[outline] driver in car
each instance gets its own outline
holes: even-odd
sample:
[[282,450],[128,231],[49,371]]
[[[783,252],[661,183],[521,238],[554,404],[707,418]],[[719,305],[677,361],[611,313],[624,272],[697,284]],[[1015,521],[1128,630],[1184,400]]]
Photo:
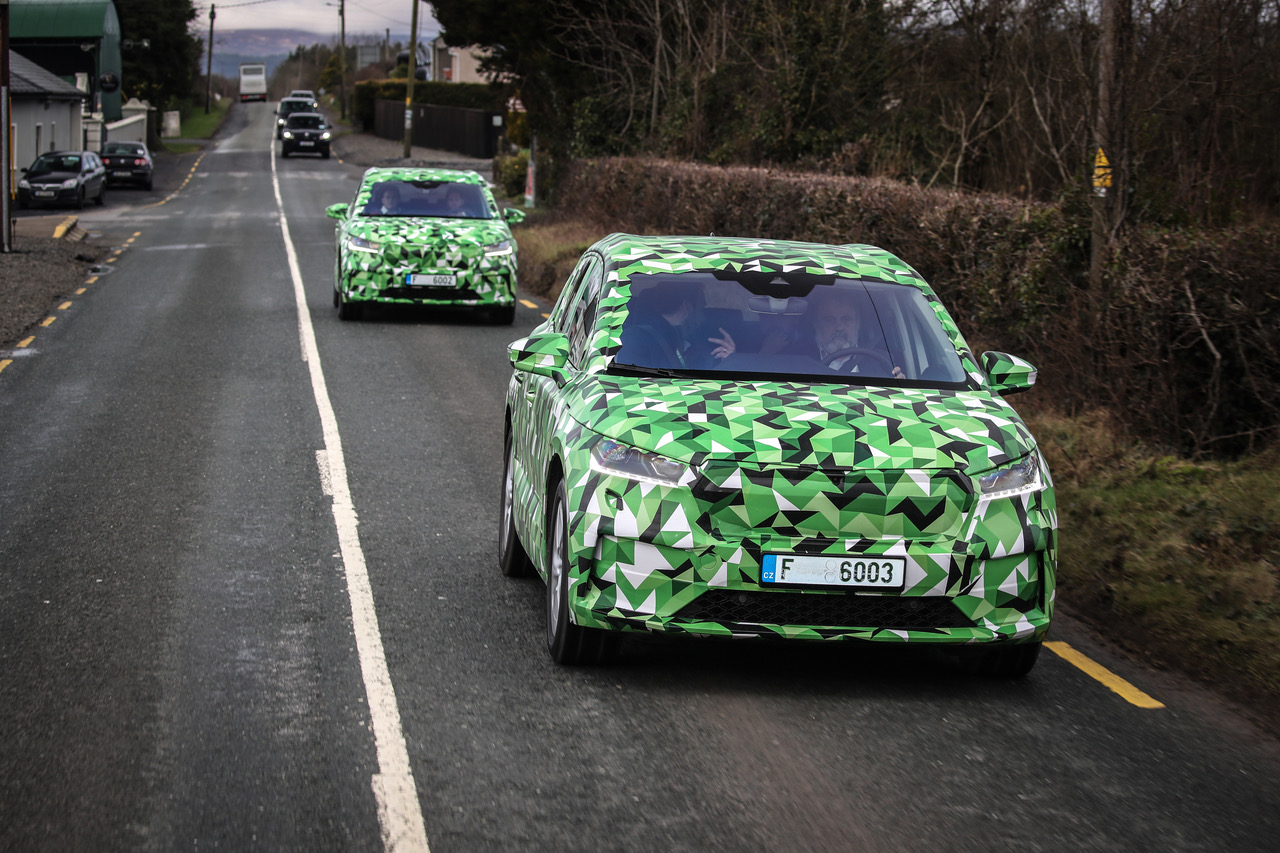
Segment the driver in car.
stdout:
[[[859,317],[854,293],[849,291],[816,289],[809,297],[808,325],[802,328],[799,338],[786,347],[784,352],[811,357],[837,372],[870,372],[859,368],[857,352],[837,355],[849,349],[862,350],[858,343]],[[895,365],[892,369],[892,375],[897,378],[905,378],[901,368]]]

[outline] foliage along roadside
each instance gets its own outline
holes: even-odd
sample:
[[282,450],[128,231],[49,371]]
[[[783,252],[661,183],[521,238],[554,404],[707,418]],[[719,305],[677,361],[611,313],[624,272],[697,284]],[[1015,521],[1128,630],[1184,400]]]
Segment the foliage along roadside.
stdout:
[[556,188],[559,199],[572,199],[575,213],[612,231],[760,237],[879,245],[910,261],[941,294],[974,344],[1016,352],[1045,367],[1040,379],[1058,409],[1069,415],[1104,407],[1127,434],[1183,453],[1228,456],[1267,446],[1280,426],[1280,302],[1264,283],[1280,280],[1280,228],[1253,226],[1213,229],[1134,229],[1109,261],[1105,286],[1095,291],[1089,287],[1089,211],[1085,197],[1045,205],[1001,196],[925,189],[886,180],[738,167],[716,167],[643,158],[606,158],[570,162]]

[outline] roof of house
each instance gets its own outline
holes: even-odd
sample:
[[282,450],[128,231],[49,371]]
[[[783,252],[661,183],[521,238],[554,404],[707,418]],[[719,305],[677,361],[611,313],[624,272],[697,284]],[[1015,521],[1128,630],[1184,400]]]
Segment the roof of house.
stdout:
[[84,94],[74,86],[10,49],[9,55],[10,63],[10,92],[15,97],[26,95],[56,98],[62,100],[83,98]]

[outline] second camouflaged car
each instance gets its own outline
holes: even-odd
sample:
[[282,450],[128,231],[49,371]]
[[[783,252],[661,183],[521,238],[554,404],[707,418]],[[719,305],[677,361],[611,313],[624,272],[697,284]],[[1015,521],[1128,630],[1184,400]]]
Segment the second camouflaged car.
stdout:
[[439,169],[367,169],[352,201],[329,206],[326,215],[339,221],[336,236],[334,304],[343,320],[359,319],[364,306],[372,303],[440,306],[465,306],[480,309],[495,323],[510,324],[514,319],[517,278],[516,244],[508,224],[524,221],[524,212],[510,207],[501,211],[482,177],[476,172]]
[[643,631],[704,636],[833,639],[964,646],[976,671],[1016,677],[1032,669],[1049,626],[1055,594],[1056,508],[1052,485],[1036,441],[1002,396],[1032,387],[1036,370],[1016,357],[989,351],[976,358],[928,284],[909,265],[877,247],[692,237],[642,237],[613,234],[589,248],[567,282],[548,320],[508,348],[514,371],[507,394],[499,562],[508,576],[537,571],[547,582],[547,643],[553,659],[565,663],[597,662],[610,656],[622,631]]

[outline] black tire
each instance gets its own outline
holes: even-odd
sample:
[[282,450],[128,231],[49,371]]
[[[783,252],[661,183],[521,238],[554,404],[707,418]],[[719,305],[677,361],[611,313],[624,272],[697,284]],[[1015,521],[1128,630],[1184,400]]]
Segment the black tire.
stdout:
[[323,159],[330,159],[330,151],[327,147],[321,152]]
[[550,525],[547,538],[547,639],[548,651],[555,662],[566,665],[576,665],[606,663],[616,655],[620,645],[620,638],[615,633],[579,626],[570,622],[568,610],[568,527],[567,504],[563,480],[556,484],[551,513],[548,518]]
[[973,674],[981,676],[1014,679],[1026,676],[1034,667],[1041,650],[1042,642],[1026,643],[976,651],[975,657],[970,662],[970,670]]
[[289,151],[289,150],[282,147],[281,155],[282,159],[288,157],[290,152]]
[[336,288],[333,292],[333,306],[336,308],[340,307],[341,301],[339,292]]
[[488,316],[491,323],[498,325],[512,325],[514,321],[516,309],[515,304],[507,306],[493,306],[488,311]]
[[153,177],[148,177],[146,181],[144,186],[147,191],[152,191],[153,187]]
[[338,315],[340,320],[347,321],[356,321],[360,320],[363,312],[360,304],[349,301],[340,292],[338,295]]
[[514,485],[513,480],[514,458],[513,439],[508,429],[504,445],[504,465],[500,496],[499,537],[499,566],[504,576],[511,577],[526,577],[533,573],[533,567],[519,538],[515,527],[514,516]]
[[86,198],[85,188],[81,187],[78,194],[76,204],[76,209],[83,210],[85,206]]
[[95,204],[98,206],[103,206],[105,203],[105,190],[106,188],[104,184],[95,200]]

